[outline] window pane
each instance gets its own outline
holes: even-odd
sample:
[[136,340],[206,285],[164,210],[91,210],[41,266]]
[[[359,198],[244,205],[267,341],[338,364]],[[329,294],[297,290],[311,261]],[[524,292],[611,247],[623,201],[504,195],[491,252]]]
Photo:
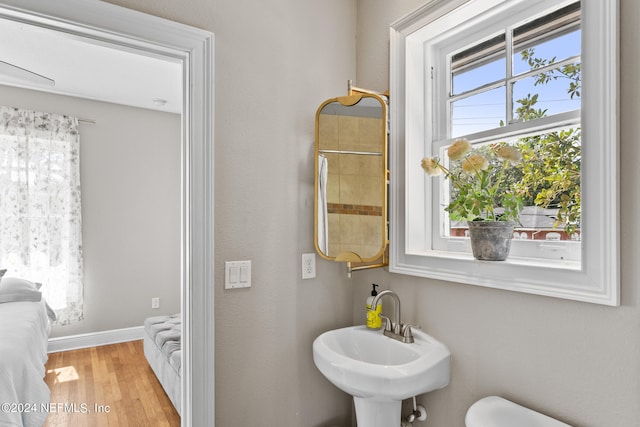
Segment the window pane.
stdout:
[[453,74],[452,81],[452,94],[457,95],[482,86],[505,78],[506,70],[506,59],[503,55],[502,57],[487,63],[472,68],[468,68],[461,72]]
[[581,55],[581,31],[578,29],[567,34],[564,34],[532,44],[514,45],[513,63],[514,75],[518,75],[541,67],[542,66],[558,62],[570,58]]
[[524,24],[513,30],[513,74],[516,75],[573,57],[581,55],[581,16],[580,1],[567,6]]
[[506,103],[505,86],[490,90],[455,101],[451,105],[451,136],[455,137],[485,130],[496,128],[505,122]]
[[[501,201],[502,194],[511,193],[521,198],[523,206],[514,238],[521,240],[561,240],[581,241],[581,134],[580,125],[512,139],[498,139],[484,144],[474,144],[472,149],[466,156],[482,155],[488,162],[488,167],[481,173],[487,189],[495,185],[500,189],[490,194],[495,194],[494,213],[501,214],[504,210]],[[452,176],[456,177],[458,187],[452,185],[451,178],[443,181],[441,205],[446,206],[460,196],[459,186],[468,183],[473,186],[476,192],[485,186],[480,186],[479,175],[464,173],[461,167],[464,160],[452,161],[447,156],[447,146],[440,149],[440,158],[443,158]],[[446,222],[441,229],[446,237],[468,237],[466,220],[449,220],[449,214],[445,213],[441,219]],[[520,161],[507,163],[498,157],[499,147],[509,146],[518,150],[523,155]]]
[[564,67],[551,70],[546,73],[533,76],[517,81],[513,87],[513,116],[515,120],[528,120],[574,110],[581,108],[580,93],[580,64],[570,64]]
[[506,54],[505,33],[502,33],[497,36],[485,41],[472,46],[452,56],[451,61],[452,84],[451,95],[457,95],[506,78]]
[[[577,125],[541,134],[518,138],[517,144],[523,155],[521,185],[523,189],[525,210],[521,214],[521,238],[540,240],[580,240],[581,214],[581,165],[582,161],[581,144],[581,127]],[[527,236],[522,234],[526,230]]]

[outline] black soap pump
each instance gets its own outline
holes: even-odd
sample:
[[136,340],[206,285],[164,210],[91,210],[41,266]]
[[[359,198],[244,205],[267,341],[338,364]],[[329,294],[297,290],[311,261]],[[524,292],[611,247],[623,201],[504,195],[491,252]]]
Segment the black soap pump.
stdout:
[[380,316],[382,309],[382,304],[379,302],[377,305],[375,310],[372,310],[371,307],[374,297],[378,294],[376,290],[377,284],[372,284],[371,296],[367,298],[366,302],[367,316],[366,327],[373,329],[378,329],[382,327],[382,319]]

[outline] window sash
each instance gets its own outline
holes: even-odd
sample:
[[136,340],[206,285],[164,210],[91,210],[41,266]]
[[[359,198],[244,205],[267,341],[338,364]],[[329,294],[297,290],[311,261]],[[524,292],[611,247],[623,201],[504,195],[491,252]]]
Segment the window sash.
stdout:
[[[513,91],[515,84],[526,79],[571,63],[580,62],[581,55],[574,55],[537,69],[516,73],[513,66],[513,60],[516,49],[516,44],[520,43],[518,50],[528,47],[545,40],[550,40],[561,34],[573,31],[581,27],[581,10],[579,2],[557,8],[553,11],[542,9],[539,17],[528,23],[522,23],[521,16],[516,15],[506,26],[501,22],[489,26],[480,36],[483,42],[474,41],[469,43],[468,37],[463,39],[452,37],[454,41],[442,43],[442,48],[436,51],[433,62],[440,70],[430,77],[438,87],[446,87],[446,95],[441,91],[433,91],[439,95],[435,100],[439,108],[443,109],[448,113],[439,118],[445,122],[438,124],[437,129],[441,129],[440,136],[452,139],[453,117],[453,103],[500,87],[505,87],[505,124],[511,124],[516,121],[513,116],[515,103]],[[454,94],[453,81],[455,73],[462,69],[481,65],[504,54],[505,60],[504,77],[493,80],[479,86]],[[496,25],[501,26],[496,36]],[[456,33],[455,29],[446,33]],[[501,131],[496,126],[496,134]],[[465,137],[462,133],[456,137]],[[478,38],[478,32],[473,33]]]
[[[431,178],[431,199],[428,209],[433,211],[430,236],[431,244],[427,246],[427,250],[449,252],[471,253],[471,247],[467,239],[448,235],[450,221],[447,213],[443,207],[449,203],[448,181],[441,177],[440,179]],[[472,135],[473,146],[497,140],[507,140],[551,132],[570,127],[580,126],[580,109],[555,116],[543,118],[539,121],[521,122],[496,129]],[[520,257],[541,260],[547,260],[551,263],[558,259],[562,258],[563,264],[572,269],[580,269],[581,242],[571,241],[557,241],[552,243],[542,240],[537,241],[529,240],[520,241],[512,240],[510,257]],[[426,149],[432,156],[437,155],[442,158],[441,151],[452,143],[452,138],[433,142],[431,148]]]
[[[556,114],[530,121],[516,121],[513,117],[513,100],[512,85],[516,82],[548,70],[557,68],[565,64],[580,61],[580,55],[576,55],[545,67],[514,75],[511,59],[514,54],[513,32],[527,25],[515,20],[506,23],[499,21],[501,28],[498,35],[494,34],[496,27],[490,25],[481,36],[484,42],[475,41],[469,45],[466,39],[457,39],[452,43],[445,41],[440,49],[427,50],[428,61],[441,69],[426,79],[437,87],[446,87],[446,95],[441,91],[432,91],[437,95],[432,98],[427,92],[426,102],[435,104],[435,111],[445,110],[448,114],[439,116],[440,121],[435,128],[446,132],[443,138],[426,144],[425,151],[429,156],[439,156],[442,149],[453,142],[453,123],[452,110],[453,102],[493,88],[505,87],[505,112],[506,122],[504,126],[464,135],[456,135],[456,139],[464,137],[476,144],[503,139],[514,139],[549,132],[557,129],[580,125],[580,109]],[[506,56],[505,77],[472,89],[453,95],[454,58],[464,52],[472,51],[475,46],[484,46],[483,51],[488,51],[495,55],[502,53]],[[448,236],[449,218],[443,207],[449,203],[444,179],[433,179],[431,185],[431,200],[429,208],[433,211],[427,249],[435,251],[471,253],[469,242],[461,238]],[[519,241],[513,240],[510,256],[553,261],[559,258],[571,261],[570,268],[580,269],[580,243],[568,241],[554,242],[553,250],[543,241]],[[562,22],[573,28],[580,25],[580,9],[576,15],[574,6],[570,5],[552,12],[545,9],[538,12],[543,17],[538,17],[534,22],[549,21],[555,34],[567,30],[561,26]],[[543,37],[536,33],[535,29],[529,30],[531,39]],[[575,11],[568,18],[561,12],[568,9]],[[470,66],[474,62],[467,62],[466,67]],[[550,20],[547,16],[557,16]]]

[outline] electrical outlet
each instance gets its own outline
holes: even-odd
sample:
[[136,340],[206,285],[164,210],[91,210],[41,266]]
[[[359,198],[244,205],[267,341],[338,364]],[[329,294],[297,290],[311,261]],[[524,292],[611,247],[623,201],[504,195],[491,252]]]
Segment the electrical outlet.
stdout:
[[151,308],[154,309],[158,309],[160,306],[160,301],[159,297],[153,297],[151,303]]
[[302,254],[302,279],[311,279],[316,277],[316,253],[308,253],[306,254]]

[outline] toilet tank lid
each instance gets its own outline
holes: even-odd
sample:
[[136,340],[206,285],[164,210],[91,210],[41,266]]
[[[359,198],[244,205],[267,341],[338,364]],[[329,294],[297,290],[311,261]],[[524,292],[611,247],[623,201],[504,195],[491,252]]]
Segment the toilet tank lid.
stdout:
[[496,396],[488,396],[474,403],[467,412],[465,420],[466,427],[511,427],[515,426],[522,427],[571,427],[571,426],[547,416],[500,397]]

